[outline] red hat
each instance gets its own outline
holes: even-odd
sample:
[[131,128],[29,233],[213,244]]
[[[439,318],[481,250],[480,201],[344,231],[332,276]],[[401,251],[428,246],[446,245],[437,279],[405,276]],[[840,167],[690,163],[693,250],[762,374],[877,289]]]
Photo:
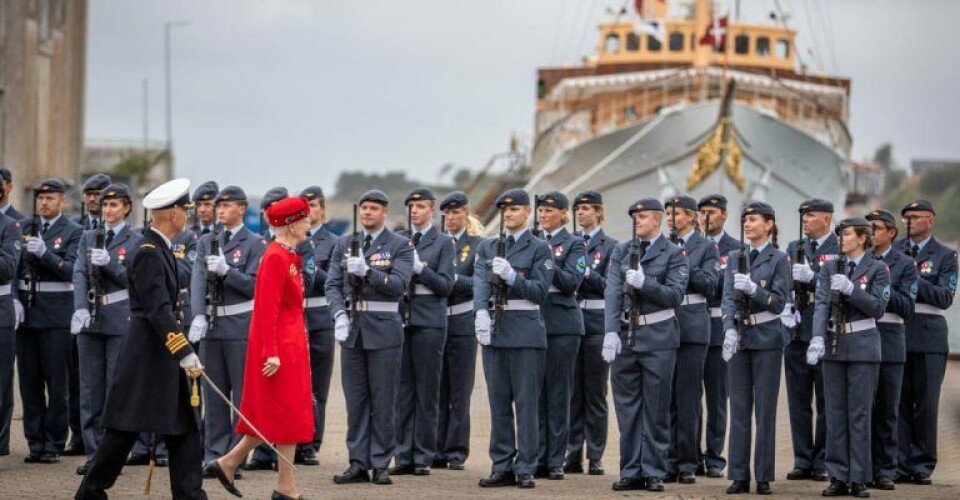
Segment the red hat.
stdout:
[[269,225],[275,227],[281,227],[291,224],[307,217],[309,213],[309,206],[307,200],[301,197],[289,197],[276,202],[269,207],[266,212]]

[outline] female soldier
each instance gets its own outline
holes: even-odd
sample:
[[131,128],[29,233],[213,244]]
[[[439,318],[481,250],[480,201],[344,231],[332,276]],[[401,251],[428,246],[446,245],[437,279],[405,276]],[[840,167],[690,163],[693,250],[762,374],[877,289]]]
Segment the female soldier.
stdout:
[[771,495],[769,482],[775,479],[775,444],[777,400],[779,391],[783,350],[788,336],[779,318],[791,290],[790,266],[785,254],[778,249],[775,212],[768,203],[750,202],[745,205],[741,218],[742,231],[750,245],[729,254],[725,278],[722,305],[724,328],[723,358],[728,364],[730,416],[729,460],[728,477],[734,481],[727,490],[728,494],[748,493],[750,489],[751,412],[755,414],[757,427],[754,466],[758,494]]
[[862,498],[871,496],[865,484],[874,478],[871,463],[871,417],[881,358],[881,340],[876,320],[883,316],[890,292],[890,278],[886,265],[868,256],[873,244],[871,223],[862,217],[852,217],[842,221],[837,228],[845,263],[838,259],[827,263],[821,268],[818,278],[812,339],[807,351],[807,363],[814,366],[822,357],[827,428],[825,464],[831,480],[830,486],[823,491],[823,496],[852,496]]

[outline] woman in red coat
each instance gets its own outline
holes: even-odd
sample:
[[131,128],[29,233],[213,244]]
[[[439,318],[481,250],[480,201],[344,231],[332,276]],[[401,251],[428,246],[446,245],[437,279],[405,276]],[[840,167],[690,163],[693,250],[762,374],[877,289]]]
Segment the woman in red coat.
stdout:
[[[305,198],[293,197],[276,202],[267,210],[267,217],[276,238],[267,248],[261,260],[255,288],[253,312],[247,348],[243,394],[239,411],[250,421],[239,420],[237,432],[245,436],[227,455],[207,464],[206,471],[217,477],[230,494],[241,496],[233,484],[234,472],[252,450],[263,442],[257,431],[276,446],[289,463],[293,463],[296,444],[312,441],[314,433],[314,415],[312,400],[308,339],[304,321],[301,259],[295,249],[307,237],[309,208]],[[272,499],[300,498],[296,491],[293,470],[285,461],[279,460],[277,485]]]

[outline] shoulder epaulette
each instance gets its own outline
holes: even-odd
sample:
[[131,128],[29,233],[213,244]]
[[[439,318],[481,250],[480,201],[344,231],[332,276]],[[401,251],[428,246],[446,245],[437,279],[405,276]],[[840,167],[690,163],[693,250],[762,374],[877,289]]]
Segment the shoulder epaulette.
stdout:
[[166,346],[171,354],[175,354],[189,344],[185,336],[181,333],[173,332],[169,332],[167,335]]

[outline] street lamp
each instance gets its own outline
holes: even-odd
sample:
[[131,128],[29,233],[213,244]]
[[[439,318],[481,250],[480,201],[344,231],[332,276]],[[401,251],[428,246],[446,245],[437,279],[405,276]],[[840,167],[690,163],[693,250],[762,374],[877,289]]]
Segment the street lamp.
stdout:
[[191,21],[171,21],[164,24],[165,32],[165,88],[166,100],[165,104],[166,124],[166,136],[167,162],[170,176],[172,177],[172,109],[171,70],[172,63],[171,54],[171,29],[177,27],[185,27],[190,25]]

